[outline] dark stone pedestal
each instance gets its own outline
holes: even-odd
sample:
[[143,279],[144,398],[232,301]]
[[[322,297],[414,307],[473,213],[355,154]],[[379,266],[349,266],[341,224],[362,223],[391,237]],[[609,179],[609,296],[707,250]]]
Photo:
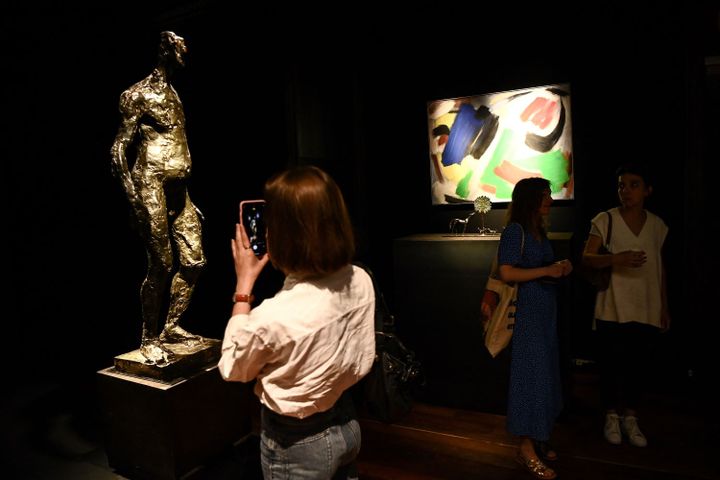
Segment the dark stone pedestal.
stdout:
[[[394,245],[394,271],[396,291],[396,327],[398,335],[406,345],[415,351],[424,369],[427,385],[418,396],[418,400],[435,405],[500,414],[505,414],[506,410],[510,360],[510,349],[506,348],[494,359],[484,346],[484,337],[481,319],[481,302],[491,265],[499,244],[500,236],[421,234],[396,239]],[[564,292],[568,282],[563,280],[558,287],[558,322],[561,345],[567,345],[566,336],[569,300]],[[556,258],[568,258],[570,234],[562,232],[550,232],[549,236]]]
[[198,370],[196,374],[167,383],[122,373],[111,367],[98,372],[98,384],[106,436],[106,448],[109,465],[121,475],[134,479],[177,479],[200,467],[209,459],[227,449],[251,431],[252,384],[224,382],[215,365]]

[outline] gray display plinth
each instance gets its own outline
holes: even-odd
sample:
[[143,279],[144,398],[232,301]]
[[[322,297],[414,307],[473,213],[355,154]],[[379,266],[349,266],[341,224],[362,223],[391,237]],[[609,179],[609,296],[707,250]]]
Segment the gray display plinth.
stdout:
[[202,466],[210,458],[228,448],[251,431],[251,409],[252,384],[226,382],[221,378],[216,366],[212,365],[199,370],[196,374],[167,383],[141,377],[124,374],[111,367],[98,371],[98,384],[106,436],[106,448],[109,465],[120,474],[135,479],[177,479]]

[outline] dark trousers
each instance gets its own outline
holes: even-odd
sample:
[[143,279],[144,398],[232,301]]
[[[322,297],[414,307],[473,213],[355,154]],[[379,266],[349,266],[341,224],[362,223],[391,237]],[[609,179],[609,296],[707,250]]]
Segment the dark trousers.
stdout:
[[634,322],[622,323],[596,320],[596,329],[602,401],[606,410],[614,409],[621,413],[623,409],[636,409],[641,401],[646,389],[652,366],[650,360],[653,345],[660,330],[654,326]]

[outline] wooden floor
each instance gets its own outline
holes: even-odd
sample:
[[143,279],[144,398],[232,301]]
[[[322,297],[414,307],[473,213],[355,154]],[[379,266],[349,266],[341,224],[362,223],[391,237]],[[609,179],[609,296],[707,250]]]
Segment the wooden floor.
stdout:
[[[596,385],[594,378],[578,376],[573,387],[573,396],[554,432],[552,441],[560,458],[551,464],[558,473],[558,478],[591,480],[600,479],[635,480],[695,480],[720,478],[720,449],[717,415],[708,416],[705,401],[694,398],[694,392],[685,391],[653,393],[640,421],[650,444],[644,449],[625,444],[616,446],[608,444],[602,436],[602,419],[594,393]],[[374,480],[475,479],[527,479],[533,477],[515,461],[515,440],[505,432],[505,416],[419,404],[403,421],[390,425],[366,419],[362,421],[363,449],[359,459],[361,478]]]
[[[607,444],[602,437],[602,416],[597,404],[596,379],[591,376],[575,375],[564,412],[555,429],[552,440],[560,458],[552,464],[561,479],[596,480],[703,480],[720,479],[720,420],[711,396],[691,385],[684,385],[653,393],[639,420],[649,440],[648,448],[637,448],[626,444],[615,446]],[[515,440],[505,433],[505,416],[417,403],[410,415],[393,425],[361,417],[362,447],[358,462],[361,478],[368,480],[468,480],[472,479],[525,480],[534,478],[515,461]],[[92,427],[80,431],[72,418],[53,418],[54,428],[38,430],[35,420],[42,406],[35,404],[30,408],[12,408],[5,404],[1,410],[6,440],[4,451],[10,459],[2,478],[118,480],[126,478],[108,467],[100,435],[93,436]],[[183,480],[261,479],[258,436],[253,434],[187,476]]]

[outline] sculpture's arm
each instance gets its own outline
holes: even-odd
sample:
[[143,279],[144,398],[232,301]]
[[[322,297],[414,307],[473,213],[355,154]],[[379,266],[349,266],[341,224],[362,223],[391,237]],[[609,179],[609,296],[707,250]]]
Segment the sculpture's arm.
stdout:
[[120,104],[120,111],[122,118],[121,124],[111,149],[111,163],[113,175],[120,180],[130,203],[134,207],[139,200],[131,174],[126,155],[127,150],[137,133],[139,124],[140,110],[137,100],[128,92],[124,92],[121,97]]

